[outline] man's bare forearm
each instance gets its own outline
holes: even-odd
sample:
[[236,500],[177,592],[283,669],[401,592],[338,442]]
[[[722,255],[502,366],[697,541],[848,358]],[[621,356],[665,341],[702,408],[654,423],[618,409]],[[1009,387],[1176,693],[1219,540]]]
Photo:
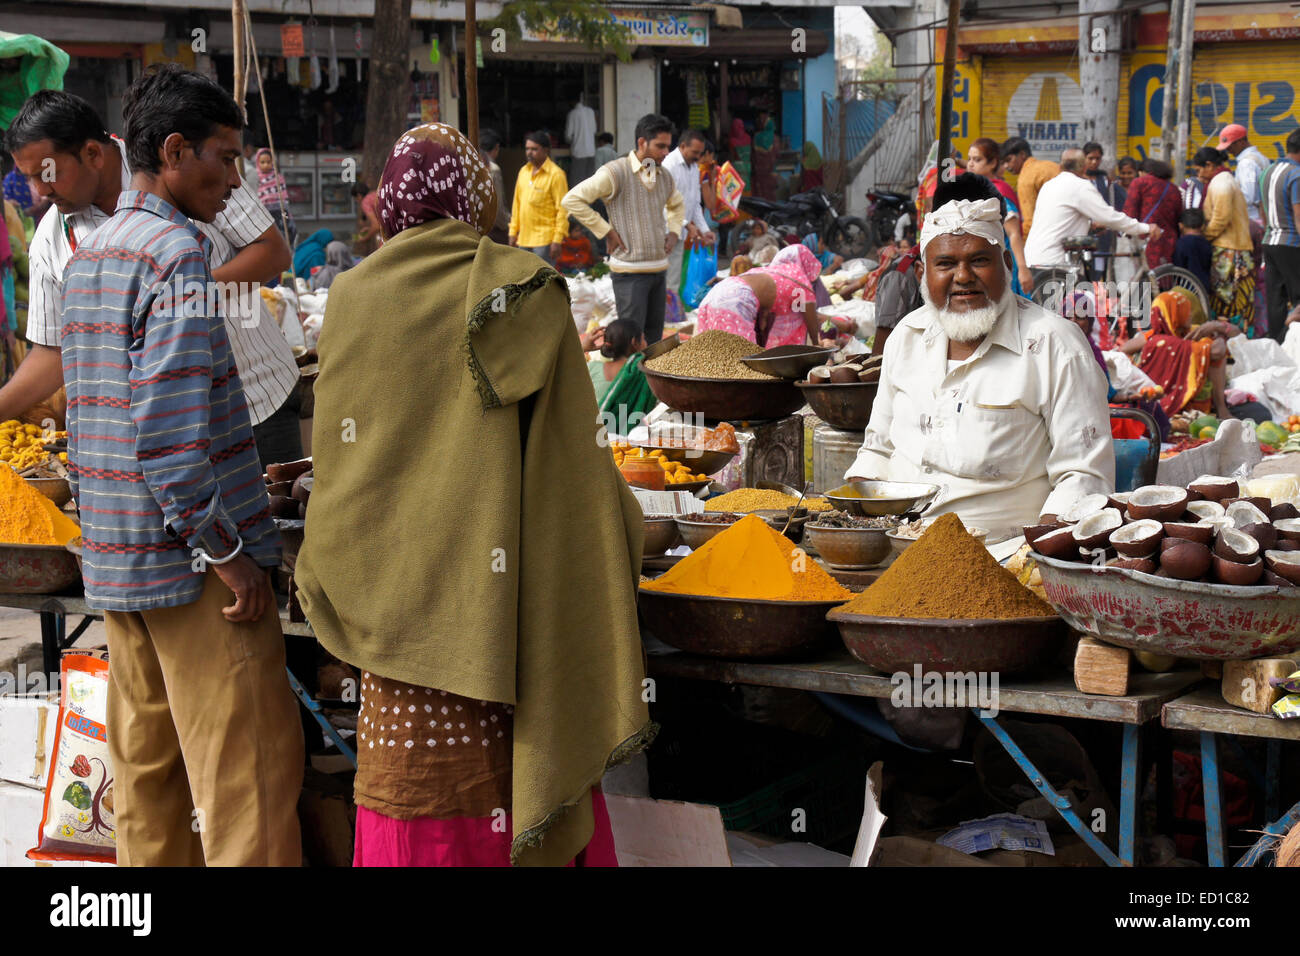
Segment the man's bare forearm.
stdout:
[[63,374],[60,348],[33,345],[28,355],[18,367],[13,378],[0,389],[0,420],[14,419],[33,406],[47,399],[63,385]]

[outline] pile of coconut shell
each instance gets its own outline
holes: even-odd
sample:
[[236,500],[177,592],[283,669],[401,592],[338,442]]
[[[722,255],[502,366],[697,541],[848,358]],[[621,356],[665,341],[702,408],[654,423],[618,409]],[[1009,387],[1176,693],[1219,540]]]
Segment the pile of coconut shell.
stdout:
[[1237,480],[1205,475],[1185,488],[1153,484],[1127,493],[1085,496],[1055,523],[1026,527],[1023,534],[1035,552],[1050,558],[1116,567],[1175,579],[1241,586],[1270,585],[1289,587],[1300,585],[1300,510],[1290,503],[1273,504],[1267,497],[1241,497]]

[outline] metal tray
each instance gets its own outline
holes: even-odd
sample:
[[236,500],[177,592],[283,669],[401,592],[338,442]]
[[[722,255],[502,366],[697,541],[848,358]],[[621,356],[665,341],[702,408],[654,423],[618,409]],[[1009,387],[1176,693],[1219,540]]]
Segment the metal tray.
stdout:
[[786,345],[776,347],[748,356],[742,357],[740,361],[756,371],[782,378],[796,380],[801,378],[812,368],[823,363],[835,353],[836,349],[805,345]]
[[1032,670],[1052,660],[1059,651],[1067,633],[1066,623],[1057,616],[990,620],[907,619],[879,617],[832,610],[827,619],[838,626],[845,646],[854,657],[871,667],[887,673],[906,672],[910,675],[918,664],[923,671],[951,672],[955,671],[1012,674]]
[[[836,508],[862,517],[901,515],[922,511],[940,491],[939,485],[871,480],[852,482],[848,485],[865,497],[859,498],[839,497],[828,491],[821,494]],[[846,485],[832,490],[837,491]]]
[[1072,628],[1116,645],[1159,654],[1205,660],[1236,660],[1285,655],[1300,649],[1300,589],[1268,585],[1245,587],[1171,579],[1124,569],[1061,561],[1032,553],[1040,571],[1047,598]]
[[638,607],[643,624],[656,638],[676,648],[703,656],[731,659],[768,659],[806,656],[834,642],[834,630],[826,620],[827,612],[845,601],[800,602],[751,600],[676,594],[640,589]]

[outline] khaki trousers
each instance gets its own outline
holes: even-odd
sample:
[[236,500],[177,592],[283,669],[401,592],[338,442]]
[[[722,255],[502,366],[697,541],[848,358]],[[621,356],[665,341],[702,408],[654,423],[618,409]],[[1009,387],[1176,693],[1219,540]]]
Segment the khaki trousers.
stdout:
[[259,622],[237,624],[226,621],[220,608],[234,604],[234,596],[210,568],[200,598],[190,605],[139,612],[104,612],[110,659],[107,716],[108,744],[113,763],[118,864],[140,866],[301,866],[301,843],[297,806],[303,777],[304,747],[297,702],[287,683],[283,634],[277,613],[266,612]]

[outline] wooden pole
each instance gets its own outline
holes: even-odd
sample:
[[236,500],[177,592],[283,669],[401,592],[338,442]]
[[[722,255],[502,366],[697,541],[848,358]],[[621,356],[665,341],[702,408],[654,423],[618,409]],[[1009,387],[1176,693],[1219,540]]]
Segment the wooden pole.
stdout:
[[476,0],[465,0],[466,47],[465,51],[466,65],[465,71],[466,79],[466,134],[472,144],[477,146],[479,133],[478,93],[477,84],[477,61]]
[[1180,61],[1181,27],[1185,6],[1184,0],[1170,0],[1170,11],[1168,25],[1167,54],[1163,97],[1161,147],[1160,159],[1170,163],[1173,155],[1177,124],[1178,72]]
[[1174,158],[1174,183],[1181,183],[1185,174],[1191,113],[1191,70],[1193,53],[1196,0],[1184,0],[1179,53],[1177,136]]
[[943,85],[940,95],[938,148],[937,159],[941,175],[945,168],[945,161],[951,156],[951,120],[957,41],[957,28],[960,0],[948,0],[948,13],[943,64]]
[[245,35],[245,19],[244,0],[232,0],[232,26],[234,53],[234,74],[233,93],[247,125],[247,115],[245,105],[247,82],[247,39]]

